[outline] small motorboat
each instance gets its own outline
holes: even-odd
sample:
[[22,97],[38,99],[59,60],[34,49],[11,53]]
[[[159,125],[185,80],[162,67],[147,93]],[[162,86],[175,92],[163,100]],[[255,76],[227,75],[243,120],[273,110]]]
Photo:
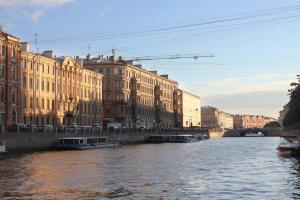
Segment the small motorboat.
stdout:
[[277,148],[279,154],[284,155],[288,155],[293,156],[300,155],[300,138],[296,136],[283,136],[280,138],[280,142]]
[[256,133],[252,132],[247,132],[246,134],[245,132],[245,137],[264,137],[265,135],[264,134],[260,132]]

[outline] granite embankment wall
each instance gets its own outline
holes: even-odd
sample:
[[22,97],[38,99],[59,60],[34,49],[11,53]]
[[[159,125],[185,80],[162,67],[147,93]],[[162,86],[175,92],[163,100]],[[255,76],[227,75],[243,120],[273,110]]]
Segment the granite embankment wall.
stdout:
[[197,134],[200,132],[196,130],[185,130],[187,131],[167,132],[159,132],[161,133],[144,131],[136,132],[121,132],[117,131],[113,132],[91,133],[29,133],[25,132],[15,133],[14,132],[0,133],[0,140],[5,140],[6,148],[9,152],[16,151],[44,150],[49,149],[59,141],[58,138],[73,137],[86,137],[93,136],[104,137],[108,137],[119,141],[123,144],[131,144],[144,143],[147,138],[151,135],[162,134],[160,135],[191,134]]
[[[288,135],[292,133],[290,131],[290,133],[279,128],[275,128],[273,129],[267,130],[265,133],[266,136],[274,137],[278,137],[282,135],[286,134]],[[240,137],[240,130],[229,130],[225,132],[223,137]],[[298,134],[300,134],[300,130],[295,130],[292,132],[298,132]]]
[[88,133],[1,133],[0,138],[5,141],[6,149],[9,151],[16,151],[39,150],[48,149],[57,143],[59,138],[70,137],[83,137],[96,136],[103,137],[107,136],[114,139],[119,140],[123,144],[140,143],[144,142],[147,137],[152,134],[148,133],[138,133],[133,133],[101,133],[96,134]]

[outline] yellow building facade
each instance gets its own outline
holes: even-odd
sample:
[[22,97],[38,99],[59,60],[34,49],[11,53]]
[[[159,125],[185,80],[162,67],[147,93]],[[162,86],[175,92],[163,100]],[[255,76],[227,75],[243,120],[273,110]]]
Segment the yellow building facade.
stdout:
[[36,54],[28,51],[28,47],[24,46],[21,55],[22,81],[22,97],[23,119],[24,124],[47,125],[66,125],[71,123],[75,123],[79,125],[86,125],[101,124],[102,118],[102,75],[93,71],[82,68],[82,59],[69,57],[55,58],[52,51],[48,51],[41,54]]

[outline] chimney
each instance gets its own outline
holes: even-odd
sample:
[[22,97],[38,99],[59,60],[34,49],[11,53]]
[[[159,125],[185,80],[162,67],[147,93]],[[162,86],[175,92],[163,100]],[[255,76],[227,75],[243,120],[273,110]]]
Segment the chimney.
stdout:
[[1,24],[0,25],[0,32],[3,32],[3,28]]
[[166,74],[160,76],[163,77],[167,79],[168,79],[168,75]]
[[45,51],[41,54],[44,56],[50,58],[55,58],[54,51],[52,50],[49,50]]
[[21,51],[23,51],[28,52],[29,50],[29,46],[28,42],[22,42],[20,43]]
[[157,71],[148,71],[150,72],[156,75],[157,75]]
[[87,60],[91,60],[92,59],[92,55],[90,53],[88,54],[87,54],[86,58]]

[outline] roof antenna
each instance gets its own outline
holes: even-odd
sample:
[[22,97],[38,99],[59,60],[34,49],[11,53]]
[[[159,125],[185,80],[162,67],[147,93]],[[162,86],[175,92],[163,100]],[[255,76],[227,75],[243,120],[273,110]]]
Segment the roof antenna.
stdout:
[[115,57],[115,51],[116,51],[113,47],[112,49],[112,56]]
[[38,33],[35,33],[34,36],[35,40],[36,52],[37,54],[39,52],[38,45]]
[[88,48],[88,54],[90,54],[90,45],[88,44],[87,50]]

